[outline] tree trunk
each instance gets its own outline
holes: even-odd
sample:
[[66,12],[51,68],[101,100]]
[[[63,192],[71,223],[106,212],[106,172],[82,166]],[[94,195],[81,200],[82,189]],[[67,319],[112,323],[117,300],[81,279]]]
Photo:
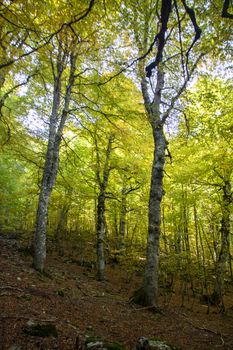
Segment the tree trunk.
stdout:
[[118,249],[119,247],[119,236],[118,219],[118,209],[116,204],[114,202],[113,215],[113,226],[114,240],[115,244],[114,242],[115,249]]
[[154,155],[152,165],[148,213],[148,228],[147,251],[143,285],[141,289],[135,292],[133,299],[135,302],[147,306],[158,306],[158,292],[159,260],[159,247],[161,228],[161,203],[163,195],[163,175],[165,160],[165,151],[167,147],[167,142],[164,133],[164,122],[160,113],[161,95],[164,85],[164,73],[162,67],[158,65],[157,70],[157,81],[153,101],[151,99],[148,89],[148,81],[144,78],[142,79],[141,84],[145,107],[147,112],[148,118],[152,128],[154,143]]
[[54,76],[54,80],[53,103],[49,126],[49,136],[45,163],[40,191],[36,220],[36,224],[34,240],[34,257],[33,264],[34,268],[42,272],[44,271],[46,255],[46,236],[48,216],[48,209],[50,196],[56,179],[59,161],[59,153],[63,130],[64,128],[68,113],[71,95],[71,91],[75,80],[76,59],[77,57],[71,53],[70,56],[70,71],[69,80],[67,84],[64,99],[64,106],[60,115],[59,112],[62,87],[62,77],[65,67],[66,55],[61,55],[61,43],[59,43],[59,47],[56,65],[57,72]]
[[104,271],[105,271],[104,243],[106,232],[105,206],[106,194],[106,190],[108,183],[110,171],[110,158],[112,150],[113,135],[110,134],[107,147],[105,160],[103,172],[103,177],[101,180],[100,171],[100,158],[98,146],[97,141],[97,137],[95,137],[96,152],[97,160],[97,166],[96,173],[97,181],[99,188],[99,192],[97,204],[96,228],[97,242],[97,280],[102,281],[105,279]]
[[59,149],[60,142],[55,142],[56,138],[56,122],[58,110],[60,103],[60,81],[60,77],[57,77],[57,81],[55,83],[53,106],[52,113],[50,121],[50,129],[45,164],[43,172],[43,176],[41,185],[40,190],[36,220],[36,224],[34,242],[34,256],[33,265],[36,270],[43,272],[46,256],[46,236],[48,216],[48,209],[49,201],[51,193],[55,180],[57,172],[58,165]]
[[123,187],[122,191],[121,206],[120,220],[119,229],[119,247],[121,250],[125,248],[125,240],[126,222],[126,216],[127,212],[126,201],[126,189]]
[[194,204],[194,220],[195,226],[196,246],[196,253],[198,261],[198,268],[200,276],[201,290],[202,295],[204,292],[204,290],[207,296],[208,294],[207,275],[206,272],[206,262],[205,251],[202,238],[200,226],[198,218],[196,204]]
[[162,212],[162,235],[164,244],[164,248],[165,252],[168,256],[169,253],[168,244],[168,242],[166,234],[165,216],[165,208],[163,205]]
[[159,244],[161,228],[161,203],[163,195],[163,172],[165,161],[165,156],[166,142],[162,125],[153,131],[155,149],[154,152],[154,157],[152,166],[151,183],[149,199],[148,228],[147,255],[145,270],[143,287],[145,295],[144,296],[146,305],[157,306],[158,300],[158,284],[159,262]]
[[224,280],[226,272],[226,267],[229,257],[229,247],[230,225],[230,206],[232,202],[231,184],[229,180],[225,180],[224,183],[222,190],[223,190],[223,203],[222,208],[221,233],[221,248],[218,259],[216,265],[216,277],[214,289],[211,297],[213,304],[219,304],[223,312],[224,310],[224,303],[223,299],[224,289]]
[[70,195],[68,190],[67,195],[67,200],[60,209],[59,211],[58,218],[58,222],[55,234],[55,238],[57,243],[59,244],[61,240],[65,237],[66,234],[68,229],[67,226],[68,219],[68,215],[70,208],[71,203],[70,202]]
[[200,273],[201,269],[200,252],[199,243],[199,239],[198,222],[198,217],[197,212],[196,205],[194,202],[193,210],[194,218],[195,234],[196,251],[197,261],[199,273]]
[[104,244],[105,234],[106,229],[105,226],[105,192],[101,191],[98,197],[97,212],[97,279],[100,281],[104,280],[105,276],[104,277],[105,265]]

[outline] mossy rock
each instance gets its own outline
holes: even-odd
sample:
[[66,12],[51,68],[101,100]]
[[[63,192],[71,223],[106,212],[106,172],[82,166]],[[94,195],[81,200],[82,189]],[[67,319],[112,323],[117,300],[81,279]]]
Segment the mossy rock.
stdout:
[[92,350],[90,349],[97,350],[95,349],[102,350],[127,350],[127,348],[121,344],[120,344],[116,342],[105,342],[95,337],[88,337],[85,342],[85,348]]
[[155,340],[151,339],[150,341],[149,339],[149,349],[154,350],[178,350],[178,348],[166,342],[159,340]]
[[42,337],[53,337],[57,338],[58,337],[58,333],[55,325],[49,324],[35,324],[30,322],[30,323],[28,322],[27,326],[23,329],[23,333],[24,333],[31,336]]
[[136,346],[136,350],[178,350],[178,348],[164,341],[157,339],[148,339],[144,337],[140,337],[138,341]]

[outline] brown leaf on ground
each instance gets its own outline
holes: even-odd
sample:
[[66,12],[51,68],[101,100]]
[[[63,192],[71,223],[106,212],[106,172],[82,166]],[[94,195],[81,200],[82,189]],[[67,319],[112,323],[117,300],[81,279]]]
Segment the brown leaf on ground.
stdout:
[[[58,349],[65,350],[75,350],[77,336],[96,336],[103,340],[118,342],[133,350],[140,336],[159,339],[174,345],[179,349],[187,350],[233,349],[233,312],[232,308],[233,300],[232,295],[226,298],[227,315],[221,315],[213,307],[207,315],[207,306],[201,304],[190,296],[181,308],[182,297],[178,293],[162,294],[160,304],[162,312],[157,314],[149,309],[130,304],[129,299],[135,290],[140,287],[141,280],[138,276],[128,279],[126,271],[117,266],[113,267],[107,267],[107,281],[98,283],[95,278],[95,270],[80,266],[54,254],[47,259],[48,275],[42,276],[31,268],[31,258],[23,256],[18,250],[16,244],[8,239],[0,237],[0,336],[0,350]],[[23,332],[29,321],[41,324],[51,324],[56,326],[58,336],[39,337],[30,335]]]

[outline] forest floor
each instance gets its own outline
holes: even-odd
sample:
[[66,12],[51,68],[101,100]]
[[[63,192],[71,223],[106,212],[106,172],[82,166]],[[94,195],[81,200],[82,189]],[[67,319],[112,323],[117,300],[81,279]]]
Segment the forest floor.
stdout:
[[[32,258],[20,253],[18,240],[0,236],[0,350],[58,349],[63,350],[74,350],[76,338],[79,334],[97,336],[104,340],[122,343],[130,349],[134,349],[137,339],[141,336],[160,339],[174,345],[180,350],[233,349],[233,293],[226,297],[226,312],[223,316],[213,307],[207,315],[207,306],[200,304],[199,300],[190,297],[185,300],[182,306],[182,297],[176,293],[161,295],[161,313],[155,313],[148,309],[128,303],[132,292],[141,285],[141,277],[129,275],[127,271],[117,266],[107,268],[107,280],[103,282],[96,282],[94,269],[79,266],[65,257],[60,257],[54,254],[47,259],[48,273],[45,277],[31,268]],[[39,337],[29,335],[23,332],[29,321],[56,325],[58,337]]]

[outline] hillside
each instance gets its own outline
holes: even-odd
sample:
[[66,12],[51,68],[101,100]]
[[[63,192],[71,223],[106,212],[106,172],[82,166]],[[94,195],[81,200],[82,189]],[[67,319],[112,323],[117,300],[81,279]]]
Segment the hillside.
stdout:
[[[77,335],[84,335],[96,336],[105,340],[118,342],[133,350],[139,336],[162,339],[174,345],[179,349],[187,350],[232,349],[233,345],[232,333],[233,329],[233,300],[226,300],[227,313],[223,315],[219,314],[216,309],[211,308],[210,313],[206,315],[207,305],[201,305],[198,299],[186,298],[181,308],[181,296],[174,293],[161,295],[161,313],[156,313],[147,308],[143,308],[129,303],[129,297],[140,284],[140,277],[128,276],[126,271],[122,270],[118,266],[108,267],[107,272],[108,279],[104,282],[96,282],[95,277],[95,270],[88,267],[80,267],[67,257],[60,257],[54,254],[48,258],[48,267],[46,275],[41,275],[31,268],[31,257],[24,254],[20,248],[20,242],[13,238],[0,236],[0,264],[1,268],[0,281],[0,350],[58,349],[67,350],[74,350]],[[30,322],[55,325],[58,333],[58,337],[39,337],[26,334],[25,330]]]

